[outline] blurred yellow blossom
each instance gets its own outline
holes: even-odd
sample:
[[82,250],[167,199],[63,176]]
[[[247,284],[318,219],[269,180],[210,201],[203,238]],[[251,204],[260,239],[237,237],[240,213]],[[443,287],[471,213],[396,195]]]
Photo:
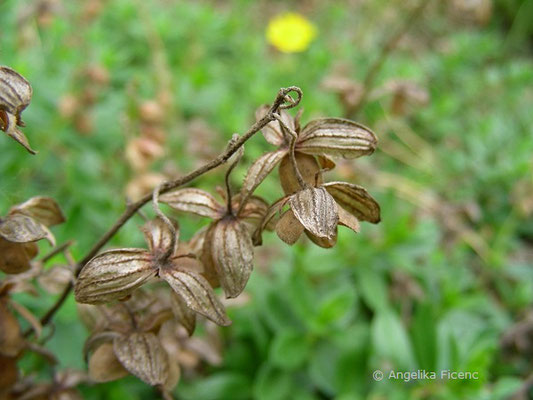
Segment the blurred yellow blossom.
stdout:
[[288,53],[295,52],[300,52],[306,50],[316,35],[316,27],[308,20],[300,14],[289,12],[277,16],[270,20],[267,29],[266,35],[269,42],[280,51]]

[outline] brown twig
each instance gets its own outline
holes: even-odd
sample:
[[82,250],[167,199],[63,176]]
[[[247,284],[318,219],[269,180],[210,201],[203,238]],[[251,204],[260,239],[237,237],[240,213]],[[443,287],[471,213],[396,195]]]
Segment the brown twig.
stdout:
[[74,243],[72,240],[64,243],[56,247],[49,252],[49,253],[42,257],[41,262],[44,264],[58,254],[62,253],[63,252],[73,244]]
[[390,37],[383,45],[378,56],[368,69],[362,84],[362,93],[358,103],[348,111],[346,117],[352,119],[361,109],[365,104],[372,89],[375,80],[382,67],[390,54],[397,46],[400,41],[407,32],[414,24],[431,0],[422,0],[409,14],[405,19],[403,25],[394,33]]
[[[275,120],[274,114],[280,110],[294,107],[298,105],[302,97],[302,92],[300,88],[293,86],[280,89],[276,98],[266,115],[254,124],[241,136],[236,140],[232,140],[223,153],[211,161],[188,174],[175,180],[167,182],[161,185],[158,193],[163,194],[169,191],[184,185],[215,168],[223,164],[244,145],[244,143],[269,123]],[[83,266],[93,258],[137,211],[146,204],[152,201],[153,193],[149,193],[139,200],[135,202],[128,204],[124,212],[113,225],[93,246],[82,260],[77,263],[75,273],[77,278]],[[70,283],[65,289],[54,305],[51,307],[41,319],[42,326],[47,325],[65,301],[73,288],[73,283]],[[288,95],[292,92],[296,92],[298,98],[294,99]],[[26,337],[32,332],[26,332]]]

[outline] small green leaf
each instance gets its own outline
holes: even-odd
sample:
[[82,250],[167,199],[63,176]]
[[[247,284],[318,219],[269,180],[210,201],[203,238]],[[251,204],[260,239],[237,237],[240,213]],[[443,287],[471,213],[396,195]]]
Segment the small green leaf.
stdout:
[[311,346],[310,340],[301,333],[294,330],[286,330],[279,333],[274,339],[270,348],[270,361],[274,365],[284,369],[293,369],[300,366],[307,358],[311,350]]
[[254,399],[259,400],[282,400],[290,398],[291,384],[291,376],[285,372],[276,368],[266,362],[261,367],[257,374],[253,390],[254,394]]

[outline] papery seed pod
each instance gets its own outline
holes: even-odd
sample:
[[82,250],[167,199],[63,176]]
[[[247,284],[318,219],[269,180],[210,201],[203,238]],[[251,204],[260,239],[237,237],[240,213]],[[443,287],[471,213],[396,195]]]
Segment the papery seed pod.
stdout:
[[9,215],[13,215],[20,214],[25,215],[48,227],[63,223],[66,220],[59,206],[55,200],[51,198],[42,196],[38,196],[32,198],[21,204],[15,206],[10,209]]
[[173,220],[171,220],[175,228],[175,232],[172,231],[165,221],[158,217],[153,220],[148,221],[142,228],[143,233],[150,250],[154,254],[163,254],[168,251],[171,246],[174,246],[170,254],[175,254],[178,246],[179,230],[177,222]]
[[[296,152],[295,157],[297,166],[304,181],[311,186],[319,185],[323,182],[320,165],[315,157],[311,155]],[[285,194],[289,195],[297,192],[303,188],[300,185],[291,162],[289,156],[285,156],[282,160],[279,169],[279,173],[281,185]]]
[[243,223],[233,216],[228,215],[216,223],[212,232],[211,252],[215,268],[221,284],[227,297],[232,298],[237,296],[243,291],[246,284],[252,271],[253,265],[253,244],[249,233]]
[[5,240],[16,243],[21,243],[34,242],[46,238],[53,244],[55,242],[53,236],[45,226],[31,218],[27,216],[19,214],[6,216],[8,217],[0,221],[0,237],[3,237]]
[[77,302],[92,304],[99,304],[124,298],[157,274],[157,270],[152,265],[152,255],[144,250],[140,249],[119,249],[107,251],[95,257],[84,266],[79,275],[75,287],[75,297]]
[[220,218],[224,213],[225,209],[212,195],[202,190],[193,188],[186,188],[172,191],[161,195],[159,200],[176,210],[190,213],[214,219]]
[[156,335],[152,333],[135,332],[125,335],[121,335],[113,340],[113,348],[117,357],[120,362],[129,372],[152,386],[164,385],[168,378],[169,374],[169,364],[167,355],[160,343]]
[[304,227],[304,228],[317,237],[331,239],[336,235],[336,229],[338,221],[338,216],[337,205],[331,195],[322,187],[314,188],[311,187],[300,191],[290,197],[289,204],[295,216]]
[[30,261],[38,254],[38,246],[34,243],[13,243],[3,239],[0,236],[0,270],[9,274],[16,274],[24,272],[30,269],[31,267]]
[[196,326],[196,313],[192,309],[188,307],[186,302],[183,297],[179,295],[175,292],[171,290],[171,307],[173,312],[176,319],[187,331],[190,337],[193,334]]
[[354,158],[373,153],[377,146],[377,137],[369,128],[349,120],[332,118],[314,120],[307,124],[300,134],[297,144],[297,150],[309,154],[323,154],[336,157],[350,158]]
[[21,119],[21,113],[30,103],[32,95],[32,90],[31,86],[27,80],[15,71],[8,67],[0,66],[0,128],[9,136],[26,148],[26,150],[32,154],[37,154],[29,145],[27,138],[16,126],[25,126]]
[[339,205],[360,220],[375,223],[380,222],[380,207],[376,200],[362,187],[357,185],[344,182],[330,182],[323,185],[323,186],[333,197]]
[[115,353],[112,343],[104,343],[98,347],[90,357],[89,360],[88,367],[89,377],[96,382],[107,382],[116,380],[128,375],[128,371],[124,367],[119,361]]
[[231,321],[227,317],[224,308],[216,296],[212,288],[209,284],[207,280],[197,273],[169,268],[162,268],[160,272],[160,277],[168,282],[174,291],[181,297],[188,307],[196,312],[201,314],[210,319],[217,324],[225,326],[230,325]]
[[20,327],[18,322],[14,315],[8,310],[7,305],[5,301],[0,301],[0,355],[11,357],[17,356],[24,347],[24,338],[22,337]]

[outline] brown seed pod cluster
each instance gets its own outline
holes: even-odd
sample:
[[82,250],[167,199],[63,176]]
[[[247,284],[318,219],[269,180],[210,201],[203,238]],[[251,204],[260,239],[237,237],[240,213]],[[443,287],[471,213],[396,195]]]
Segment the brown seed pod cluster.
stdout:
[[[196,367],[200,359],[212,363],[220,362],[220,345],[211,328],[214,324],[225,326],[232,324],[216,291],[220,287],[227,299],[238,297],[244,290],[253,270],[254,246],[260,246],[264,230],[274,230],[282,241],[292,245],[304,234],[314,243],[328,249],[336,244],[338,224],[359,232],[361,221],[380,222],[380,206],[364,188],[347,182],[325,182],[323,173],[336,167],[330,156],[351,159],[374,153],[378,140],[370,129],[349,120],[333,118],[316,119],[300,127],[301,112],[293,118],[286,110],[299,105],[302,95],[300,88],[292,87],[280,90],[272,106],[263,106],[256,113],[257,122],[242,136],[235,134],[222,154],[184,177],[160,184],[153,192],[128,205],[124,214],[81,261],[76,262],[63,245],[38,261],[32,261],[37,254],[36,240],[46,239],[55,243],[49,227],[64,222],[64,216],[56,203],[48,197],[36,197],[12,208],[0,221],[0,270],[21,278],[0,291],[0,318],[3,333],[0,337],[0,355],[13,369],[5,389],[13,393],[20,382],[17,377],[17,357],[27,345],[9,305],[29,320],[38,336],[73,287],[81,319],[91,331],[84,350],[88,362],[90,379],[99,382],[116,380],[130,373],[166,394],[177,384],[181,371]],[[13,287],[34,279],[49,293],[63,292],[55,306],[39,321],[28,312],[9,300],[8,294]],[[117,248],[98,253],[114,234],[143,206],[151,201],[155,217],[146,219],[141,229],[147,248]],[[278,148],[261,156],[250,166],[239,191],[234,191],[230,184],[230,175],[242,158],[245,142],[261,130],[266,141]],[[225,177],[225,190],[219,190],[220,200],[209,192],[183,185],[226,162],[230,162]],[[160,203],[175,211],[210,219],[210,224],[196,232],[189,241],[181,241],[179,223],[161,210]],[[279,166],[281,198],[271,203],[255,194],[255,190]],[[162,114],[154,104],[145,103],[141,109],[142,119],[152,128],[160,125]],[[62,252],[69,266],[57,265],[44,271],[43,266],[54,255]],[[39,390],[62,390],[70,394],[73,386],[56,377],[53,385]],[[202,341],[191,337],[199,320],[205,324],[207,334]],[[27,102],[3,112],[16,120]],[[6,348],[16,349],[16,353],[1,352]]]

